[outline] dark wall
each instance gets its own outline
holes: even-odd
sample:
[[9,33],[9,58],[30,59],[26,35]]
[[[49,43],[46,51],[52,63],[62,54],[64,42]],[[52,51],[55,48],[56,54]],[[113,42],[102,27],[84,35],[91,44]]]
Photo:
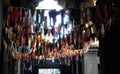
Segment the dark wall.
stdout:
[[2,59],[3,59],[2,54],[3,56],[2,50],[3,52],[1,45],[2,47],[1,42],[2,44],[1,40],[2,41],[1,37],[2,33],[2,1],[0,0],[0,57],[1,63],[0,61],[0,66],[1,70],[0,68],[0,73],[2,73],[2,68],[3,70],[2,66],[3,68],[2,63],[3,62]]
[[120,13],[119,15],[120,11],[120,6],[116,5],[115,4],[115,8],[112,9],[113,15],[112,13],[113,19],[111,29],[107,32],[106,33],[103,40],[103,44],[104,56],[104,62],[105,70],[105,74],[113,74],[120,73],[118,68],[120,64],[118,63],[120,63],[119,58],[119,56],[120,52],[119,54],[120,46],[119,48],[120,44],[119,41],[120,43]]
[[32,8],[36,8],[34,7],[38,5],[40,1],[43,1],[41,0],[16,0],[18,1],[14,0],[10,0],[11,7],[12,6],[21,7]]

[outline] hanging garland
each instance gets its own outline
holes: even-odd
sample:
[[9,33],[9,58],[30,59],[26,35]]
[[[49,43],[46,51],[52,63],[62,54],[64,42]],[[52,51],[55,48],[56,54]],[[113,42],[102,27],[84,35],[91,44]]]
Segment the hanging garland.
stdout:
[[61,50],[59,50],[56,48],[52,49],[54,50],[50,52],[49,50],[47,54],[40,55],[36,55],[35,52],[31,54],[32,51],[29,51],[29,53],[23,53],[19,52],[15,51],[17,52],[12,52],[12,56],[16,59],[20,59],[25,58],[23,59],[30,58],[30,56],[31,56],[36,59],[40,59],[38,60],[42,59],[41,60],[44,58],[40,58],[41,56],[45,58],[43,59],[52,59],[53,56],[55,59],[64,58],[67,56],[70,57],[74,56],[78,56],[84,54],[88,52],[89,48],[91,45],[91,43],[84,43],[87,45],[82,49],[75,49],[73,45],[69,46],[69,49],[67,48],[62,47]]
[[[83,43],[85,43],[85,45],[81,50],[80,47],[80,43],[78,43],[78,47],[76,43],[81,41],[80,37],[81,36],[77,34],[77,31],[74,32],[74,33],[66,35],[67,36],[65,39],[65,35],[63,33],[63,38],[60,38],[56,43],[55,41],[55,37],[53,37],[52,42],[54,43],[48,42],[49,39],[46,40],[45,38],[45,34],[47,36],[48,34],[48,38],[51,38],[51,36],[55,36],[57,32],[58,35],[61,30],[65,33],[65,31],[68,25],[64,25],[63,18],[63,14],[64,16],[65,12],[61,11],[62,27],[61,25],[57,27],[52,27],[52,29],[47,29],[47,17],[43,17],[44,11],[36,10],[36,14],[35,15],[35,10],[32,10],[25,8],[10,7],[10,14],[7,15],[9,15],[5,24],[5,32],[7,36],[8,34],[8,40],[10,40],[7,45],[5,42],[5,46],[11,47],[10,48],[11,54],[14,59],[26,59],[32,57],[39,60],[44,58],[45,59],[52,59],[54,56],[54,59],[58,59],[67,57],[78,56],[87,53],[90,46],[91,46],[91,42],[90,42],[84,38],[87,36],[83,36]],[[53,25],[55,25],[56,17],[57,16],[52,16],[52,15],[57,14],[56,15],[60,14],[59,10],[58,12],[54,11],[54,14],[53,13],[50,17],[53,18]],[[44,23],[44,27],[39,29],[38,27],[41,27]],[[41,15],[41,21],[40,19],[39,15]],[[72,25],[73,29],[75,25],[73,25],[74,23]],[[36,20],[33,19],[35,19],[34,17],[36,16]],[[39,19],[40,21],[40,26],[39,23]],[[76,26],[79,27],[79,25]],[[57,30],[56,32],[54,31]],[[51,23],[50,24],[51,26]]]

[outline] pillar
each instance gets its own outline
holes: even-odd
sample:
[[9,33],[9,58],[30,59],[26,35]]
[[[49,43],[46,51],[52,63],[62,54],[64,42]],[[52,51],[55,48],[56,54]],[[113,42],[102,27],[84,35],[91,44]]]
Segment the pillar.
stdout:
[[0,0],[0,55],[1,53],[1,42],[2,30],[2,3],[1,2],[3,1]]
[[[1,4],[2,0],[0,0],[0,60],[2,60],[2,54],[3,54],[1,50],[1,44],[2,38],[1,40],[2,32],[2,2]],[[2,66],[3,68],[2,64],[3,65],[1,61],[0,64],[0,68],[1,66],[0,73],[2,73],[2,68],[3,70]]]
[[79,60],[77,55],[76,57],[76,74],[79,74],[78,64],[78,60]]
[[82,73],[87,74],[98,74],[98,49],[89,49],[89,51],[85,54],[84,55],[83,60],[84,58],[83,67],[84,65],[83,69],[84,67],[83,71],[85,71]]

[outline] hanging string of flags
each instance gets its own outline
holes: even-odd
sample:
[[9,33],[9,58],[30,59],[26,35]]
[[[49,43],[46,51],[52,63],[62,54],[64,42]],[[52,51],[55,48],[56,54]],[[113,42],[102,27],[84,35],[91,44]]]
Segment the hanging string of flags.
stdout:
[[46,59],[52,59],[54,56],[54,60],[55,59],[65,58],[66,56],[70,57],[77,56],[84,54],[88,52],[89,48],[91,45],[91,43],[85,43],[85,47],[81,49],[75,49],[73,45],[72,45],[68,48],[62,47],[61,50],[59,50],[56,48],[55,48],[51,51],[49,51],[46,53],[42,55],[38,54],[40,55],[36,55],[35,53],[31,54],[31,50],[29,53],[23,53],[16,51],[14,52],[13,50],[12,56],[16,59],[21,59],[25,58],[23,59],[31,58],[31,56],[35,59],[41,60]]
[[[79,29],[80,27],[82,30],[83,27],[81,28],[79,23],[76,25],[75,26],[74,20],[72,23],[69,19],[69,14],[65,13],[65,10],[55,11],[57,10],[38,10],[16,7],[12,7],[12,6],[8,9],[9,14],[6,15],[6,19],[4,19],[5,33],[5,34],[7,37],[7,38],[5,37],[5,40],[4,45],[9,47],[8,48],[8,49],[13,58],[18,59],[26,59],[32,57],[36,59],[50,59],[54,57],[55,59],[64,58],[67,56],[69,57],[81,55],[88,52],[88,50],[91,45],[91,43],[88,38],[89,38],[90,34],[94,34],[93,30],[90,29],[92,24],[88,24],[88,26],[84,28],[79,35],[80,29]],[[65,18],[66,16],[67,20]],[[85,45],[85,46],[82,45],[86,44]],[[7,48],[8,47],[4,48],[7,49]],[[87,22],[89,22],[88,20]],[[60,23],[57,23],[58,22]],[[82,33],[83,32],[85,33]]]

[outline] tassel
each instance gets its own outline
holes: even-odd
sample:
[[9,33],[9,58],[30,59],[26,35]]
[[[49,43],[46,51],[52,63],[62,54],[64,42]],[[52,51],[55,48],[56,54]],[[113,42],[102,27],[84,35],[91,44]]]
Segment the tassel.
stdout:
[[80,49],[80,44],[81,46],[80,42],[81,44],[80,36],[78,36],[78,49]]
[[67,37],[67,44],[70,45],[70,34],[68,34]]
[[77,36],[76,31],[74,34],[74,44],[76,47]]
[[22,8],[20,8],[20,25],[22,21]]
[[61,48],[60,47],[59,41],[57,41],[57,49]]
[[70,34],[70,44],[72,44],[72,34]]
[[21,44],[25,44],[26,39],[23,35],[21,39]]
[[44,13],[45,11],[44,10],[40,10],[40,28],[43,24],[44,17]]
[[35,13],[35,9],[30,9],[31,15],[32,19]]
[[105,25],[101,24],[101,32],[103,38],[105,31],[104,26]]
[[36,22],[38,22],[39,18],[40,10],[36,10]]
[[15,17],[13,13],[14,13],[13,9],[14,10],[16,9],[14,7],[10,7],[11,19],[11,21],[14,21],[15,19]]
[[28,11],[29,15],[28,16],[28,25],[31,26],[33,21],[31,20],[33,20],[32,15],[29,9]]
[[[90,36],[90,32],[89,28],[86,28],[86,30],[87,38],[91,37]],[[87,41],[88,41],[89,40],[87,40]]]
[[91,29],[90,27],[91,30],[91,34],[94,34],[94,29],[91,25]]
[[65,11],[63,10],[61,10],[61,21],[62,27],[64,24],[64,15]]
[[13,7],[12,6],[11,11],[10,15],[11,13],[10,18],[11,16],[10,21],[11,22],[10,25],[13,26],[15,25],[16,16],[17,12],[15,11],[17,11],[15,7]]
[[70,66],[70,57],[68,57],[68,66]]
[[21,16],[20,12],[20,8],[17,9],[17,14],[16,23],[19,24],[20,24],[20,16]]
[[[51,26],[55,26],[56,18],[57,13],[56,10],[50,10],[49,14],[50,20],[50,26]],[[53,20],[51,24],[51,17]],[[52,24],[53,22],[53,25]]]
[[76,61],[79,61],[78,54],[76,57]]
[[47,17],[45,15],[44,20],[44,28],[47,29]]
[[28,11],[26,8],[25,15],[25,24],[27,31],[29,29],[28,26],[28,14],[29,16]]
[[21,19],[22,22],[20,23],[24,23],[25,11],[24,7],[23,9],[22,7],[22,21]]
[[70,56],[70,60],[73,61],[73,56],[74,55]]

